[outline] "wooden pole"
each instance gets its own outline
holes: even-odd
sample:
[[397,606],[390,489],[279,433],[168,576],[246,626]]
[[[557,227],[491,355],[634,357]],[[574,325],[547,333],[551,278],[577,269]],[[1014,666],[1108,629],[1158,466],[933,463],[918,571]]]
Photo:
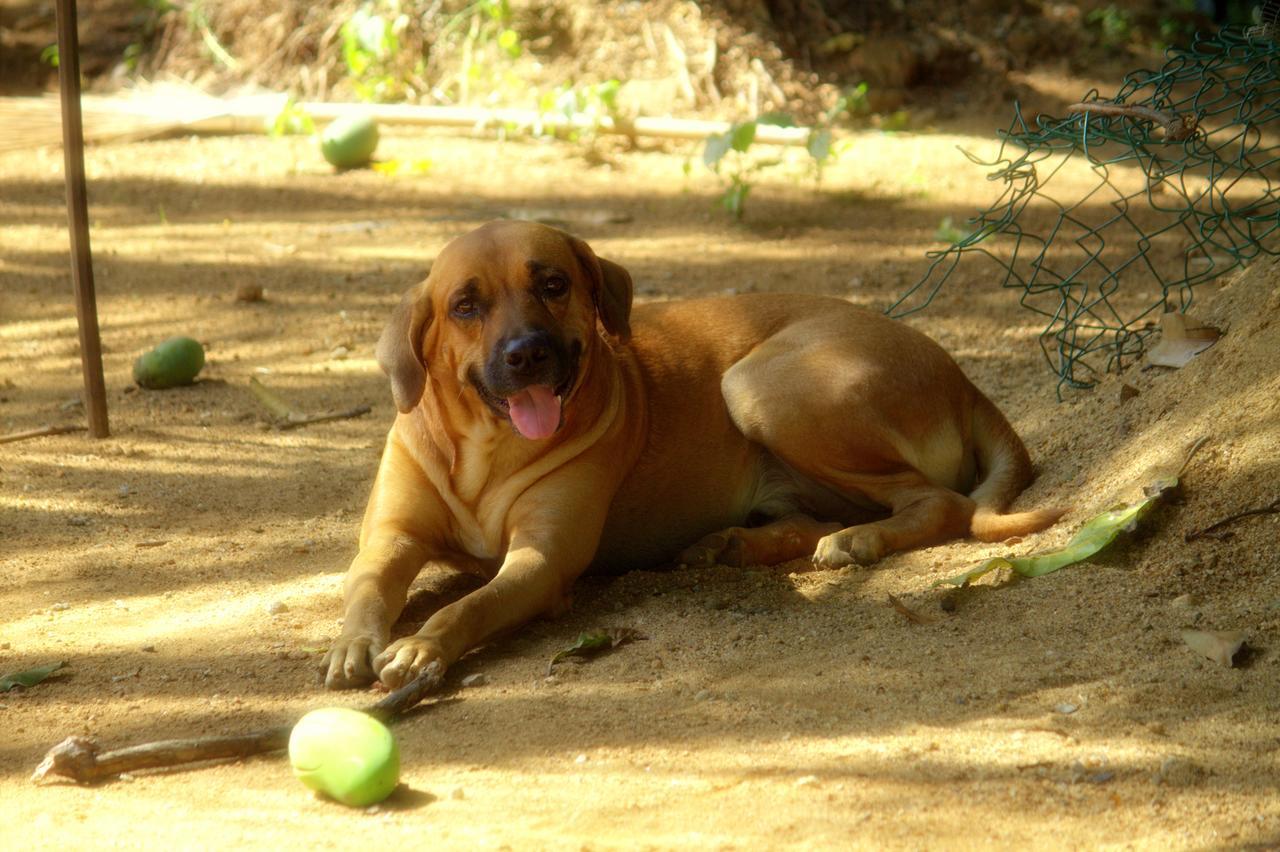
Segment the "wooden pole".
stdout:
[[72,260],[72,275],[78,322],[86,409],[90,435],[102,439],[109,435],[109,429],[89,235],[86,183],[83,152],[83,130],[80,96],[80,74],[76,0],[57,0],[57,34],[66,188]]

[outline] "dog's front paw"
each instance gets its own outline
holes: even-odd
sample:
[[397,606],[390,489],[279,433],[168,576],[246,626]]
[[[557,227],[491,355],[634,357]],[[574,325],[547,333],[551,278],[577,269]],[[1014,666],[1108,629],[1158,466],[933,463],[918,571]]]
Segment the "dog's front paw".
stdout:
[[361,687],[378,678],[372,661],[382,650],[383,643],[373,637],[365,636],[343,637],[336,640],[321,662],[321,671],[325,679],[325,686],[329,689],[344,689]]
[[390,689],[394,689],[414,679],[429,663],[438,662],[442,674],[446,664],[439,646],[432,640],[414,635],[396,640],[373,659],[373,667],[382,683]]
[[884,555],[886,548],[881,534],[871,524],[844,529],[826,536],[819,540],[811,561],[818,567],[827,568],[838,568],[853,564],[866,566],[874,564]]

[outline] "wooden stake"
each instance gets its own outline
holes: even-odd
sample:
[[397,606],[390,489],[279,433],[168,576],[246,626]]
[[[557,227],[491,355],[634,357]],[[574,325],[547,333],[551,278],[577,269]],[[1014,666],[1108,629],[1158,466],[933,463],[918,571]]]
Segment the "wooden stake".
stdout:
[[76,4],[75,0],[56,0],[58,51],[67,204],[69,218],[73,284],[77,313],[89,432],[95,439],[108,437],[109,429],[89,237],[86,182],[83,153],[83,131],[80,98],[80,75]]

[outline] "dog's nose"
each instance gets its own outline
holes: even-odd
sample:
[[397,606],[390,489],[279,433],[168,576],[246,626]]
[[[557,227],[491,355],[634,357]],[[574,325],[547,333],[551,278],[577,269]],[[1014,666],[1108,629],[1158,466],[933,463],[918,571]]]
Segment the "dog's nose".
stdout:
[[530,373],[542,367],[552,355],[551,338],[543,331],[512,339],[505,346],[503,352],[505,364],[515,373]]

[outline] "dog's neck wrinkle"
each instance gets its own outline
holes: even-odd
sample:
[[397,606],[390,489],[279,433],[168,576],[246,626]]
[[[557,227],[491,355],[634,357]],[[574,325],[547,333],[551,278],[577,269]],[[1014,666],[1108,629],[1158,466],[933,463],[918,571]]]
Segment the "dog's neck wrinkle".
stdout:
[[419,406],[432,447],[420,459],[424,472],[451,513],[458,542],[471,555],[482,558],[500,558],[505,536],[504,521],[514,500],[535,482],[589,448],[610,429],[622,410],[622,382],[616,362],[606,350],[593,357],[583,354],[581,383],[604,380],[611,392],[599,405],[570,409],[561,432],[547,441],[529,441],[518,436],[507,423],[481,413],[478,417],[465,405],[450,404],[449,391],[432,378]]

